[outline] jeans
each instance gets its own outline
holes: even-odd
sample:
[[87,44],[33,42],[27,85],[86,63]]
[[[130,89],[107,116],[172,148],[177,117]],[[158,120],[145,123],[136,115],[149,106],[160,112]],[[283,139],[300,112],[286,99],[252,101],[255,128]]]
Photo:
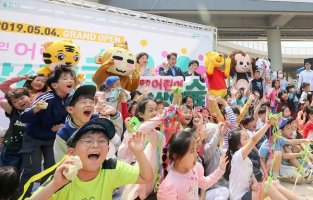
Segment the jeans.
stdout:
[[19,150],[11,150],[4,147],[1,153],[0,160],[0,166],[10,166],[14,167],[19,170],[21,170],[21,163],[22,159],[20,154],[19,153],[18,154]]

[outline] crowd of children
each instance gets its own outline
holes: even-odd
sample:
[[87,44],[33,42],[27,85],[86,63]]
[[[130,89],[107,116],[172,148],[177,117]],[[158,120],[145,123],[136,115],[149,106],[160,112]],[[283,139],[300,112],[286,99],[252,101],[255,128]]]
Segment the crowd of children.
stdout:
[[[231,88],[225,98],[206,95],[207,104],[200,107],[194,107],[193,97],[175,94],[172,105],[166,106],[162,99],[153,99],[148,96],[148,90],[141,93],[137,91],[131,93],[121,88],[119,77],[113,76],[107,78],[97,93],[94,85],[83,85],[74,89],[75,72],[61,65],[47,78],[40,74],[32,76],[19,76],[0,83],[0,90],[6,95],[0,105],[11,122],[2,140],[3,145],[0,160],[0,199],[18,199],[18,197],[41,200],[46,199],[127,199],[194,200],[198,199],[215,200],[252,200],[270,198],[274,200],[297,200],[299,196],[281,185],[280,181],[302,184],[310,184],[313,180],[313,156],[310,144],[313,138],[313,102],[309,83],[303,83],[299,94],[294,85],[289,84],[280,76],[272,80],[272,89],[266,89],[266,80],[260,76],[260,71],[255,71],[247,93],[242,89]],[[60,160],[61,164],[51,173],[40,179],[39,188],[32,183],[29,187],[23,187],[31,177],[52,166]],[[75,156],[79,156],[82,166],[70,181],[64,174],[75,171]],[[277,125],[279,130],[274,131],[276,127],[269,118],[269,113],[283,113]],[[11,85],[25,79],[24,87],[12,88]],[[170,121],[167,116],[171,116],[176,120]]]

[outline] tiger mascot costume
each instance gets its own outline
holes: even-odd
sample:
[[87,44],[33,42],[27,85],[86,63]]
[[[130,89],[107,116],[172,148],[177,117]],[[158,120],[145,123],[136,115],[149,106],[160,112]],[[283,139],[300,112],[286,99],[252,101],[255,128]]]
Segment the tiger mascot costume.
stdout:
[[[56,67],[61,65],[65,65],[69,68],[73,70],[75,70],[76,67],[81,57],[80,53],[80,49],[79,46],[75,45],[71,40],[56,40],[58,41],[48,42],[44,43],[43,60],[46,65],[40,68],[37,72],[37,74],[43,74],[47,77],[51,74],[52,74]],[[85,80],[85,78],[84,74],[78,74],[76,77],[77,81],[76,81],[75,85],[79,85],[79,83]]]

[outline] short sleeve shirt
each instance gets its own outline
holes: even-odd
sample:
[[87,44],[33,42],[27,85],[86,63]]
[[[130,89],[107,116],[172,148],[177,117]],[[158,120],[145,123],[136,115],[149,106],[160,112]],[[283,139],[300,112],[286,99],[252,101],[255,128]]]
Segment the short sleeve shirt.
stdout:
[[104,162],[101,170],[96,178],[90,181],[86,182],[81,181],[77,176],[70,182],[54,194],[49,200],[81,200],[85,199],[104,200],[112,200],[112,196],[114,189],[129,184],[133,184],[137,181],[139,174],[139,169],[126,163],[113,159],[109,159]]
[[[269,157],[269,143],[267,139],[262,143],[262,144],[259,150],[259,156],[263,158],[266,158],[267,161]],[[283,151],[283,148],[287,141],[287,139],[283,137],[278,137],[276,140],[275,149],[273,150],[278,151]],[[274,143],[272,142],[270,142],[271,146],[271,150],[274,146]]]

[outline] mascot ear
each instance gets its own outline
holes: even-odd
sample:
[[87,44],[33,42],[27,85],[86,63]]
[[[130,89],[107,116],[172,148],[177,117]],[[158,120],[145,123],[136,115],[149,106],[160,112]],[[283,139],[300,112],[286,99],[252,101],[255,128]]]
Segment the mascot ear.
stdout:
[[97,56],[96,59],[95,63],[98,64],[102,64],[102,57],[101,56]]
[[208,51],[206,55],[209,57],[212,57],[213,56],[213,52],[210,51],[209,53]]
[[45,42],[43,46],[44,46],[45,50],[46,49],[54,42]]

